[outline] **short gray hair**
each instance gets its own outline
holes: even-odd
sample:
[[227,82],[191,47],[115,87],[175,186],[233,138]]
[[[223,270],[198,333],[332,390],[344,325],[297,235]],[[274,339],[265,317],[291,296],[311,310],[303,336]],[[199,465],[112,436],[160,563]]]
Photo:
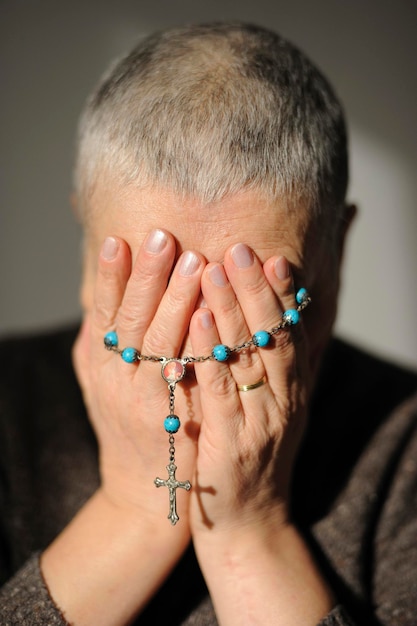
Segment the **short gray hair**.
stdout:
[[144,39],[103,77],[89,99],[81,119],[75,175],[76,191],[83,205],[101,174],[125,182],[167,186],[179,194],[194,196],[206,204],[249,188],[257,189],[269,199],[282,198],[305,201],[309,207],[325,214],[332,210],[334,220],[338,221],[339,209],[344,205],[348,174],[345,120],[342,108],[329,83],[304,54],[277,34],[257,26],[233,22],[205,24],[167,30]]

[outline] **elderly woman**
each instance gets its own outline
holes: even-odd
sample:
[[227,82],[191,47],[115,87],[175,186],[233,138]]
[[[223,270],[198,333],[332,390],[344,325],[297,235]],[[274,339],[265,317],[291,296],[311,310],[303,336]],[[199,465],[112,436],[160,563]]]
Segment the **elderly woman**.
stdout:
[[417,386],[417,376],[380,362],[330,338],[335,315],[344,239],[354,212],[345,202],[347,179],[346,133],[341,107],[326,80],[297,49],[270,31],[243,24],[214,24],[167,31],[144,40],[106,75],[90,98],[81,123],[76,175],[77,207],[86,233],[82,297],[84,319],[73,350],[77,382],[73,376],[69,354],[76,330],[3,344],[0,405],[2,432],[1,617],[2,624],[61,624],[116,626],[131,624],[282,625],[414,624],[417,611],[416,541],[417,509],[415,494],[417,446],[415,401],[394,410]]

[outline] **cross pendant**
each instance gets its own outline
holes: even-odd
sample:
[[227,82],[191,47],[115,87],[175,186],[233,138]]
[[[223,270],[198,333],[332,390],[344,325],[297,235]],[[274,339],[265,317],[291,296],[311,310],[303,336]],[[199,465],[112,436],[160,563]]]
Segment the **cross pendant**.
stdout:
[[166,486],[169,491],[169,502],[170,502],[168,518],[173,526],[180,520],[176,509],[176,491],[178,487],[189,491],[191,488],[191,483],[188,481],[177,481],[175,474],[177,467],[174,462],[170,462],[166,467],[168,474],[168,479],[164,480],[156,477],[154,481],[156,487]]

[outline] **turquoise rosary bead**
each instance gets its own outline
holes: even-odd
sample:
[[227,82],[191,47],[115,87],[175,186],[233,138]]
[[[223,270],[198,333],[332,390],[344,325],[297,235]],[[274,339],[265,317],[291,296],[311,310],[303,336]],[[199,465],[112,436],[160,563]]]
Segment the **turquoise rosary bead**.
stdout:
[[271,337],[270,333],[264,330],[262,330],[255,333],[252,338],[253,344],[257,347],[265,347],[269,342]]
[[285,311],[282,317],[284,322],[285,322],[290,325],[296,325],[299,321],[300,317],[299,312],[295,309],[287,309],[289,310]]
[[167,416],[164,421],[164,427],[166,431],[170,434],[174,434],[179,431],[180,425],[180,421],[178,417],[178,416],[172,414],[168,416]]
[[106,347],[117,347],[118,345],[118,337],[116,332],[114,331],[110,331],[105,335],[104,339],[104,343]]
[[124,361],[128,363],[133,363],[137,361],[138,353],[136,349],[131,347],[127,347],[122,351],[121,356]]
[[297,293],[296,296],[296,303],[300,305],[307,301],[309,296],[306,288],[300,288]]
[[221,344],[217,344],[212,350],[212,354],[214,358],[218,361],[223,362],[227,360],[229,358],[230,354],[230,349],[228,346]]

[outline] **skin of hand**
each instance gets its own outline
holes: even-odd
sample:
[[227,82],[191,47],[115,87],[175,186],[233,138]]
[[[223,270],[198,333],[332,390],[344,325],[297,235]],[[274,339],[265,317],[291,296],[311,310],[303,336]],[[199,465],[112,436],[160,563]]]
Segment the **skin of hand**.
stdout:
[[[131,504],[139,508],[142,516],[152,516],[153,523],[166,523],[167,500],[162,493],[157,493],[151,477],[166,473],[165,466],[169,460],[168,447],[168,436],[163,427],[163,420],[169,414],[167,383],[161,379],[161,367],[159,363],[142,361],[138,364],[126,364],[121,357],[104,349],[103,338],[106,332],[117,328],[120,348],[133,347],[148,355],[176,355],[180,352],[200,291],[201,278],[205,263],[203,256],[190,251],[183,252],[174,267],[175,243],[172,236],[158,229],[147,237],[136,258],[131,272],[131,259],[129,247],[123,240],[111,237],[106,240],[100,256],[95,294],[95,306],[85,321],[85,327],[76,345],[74,353],[77,374],[82,387],[89,415],[99,443],[102,489],[115,501]],[[196,442],[181,431],[177,435],[178,445],[182,450],[182,473],[191,477],[195,461]]]
[[[195,533],[208,528],[215,530],[257,525],[269,517],[277,526],[288,522],[288,496],[292,464],[304,428],[310,384],[306,345],[302,323],[292,329],[288,328],[271,337],[267,348],[250,348],[233,356],[225,364],[212,361],[195,366],[203,415],[198,447],[197,472],[198,476],[197,495],[194,499],[192,525]],[[245,342],[258,330],[269,330],[278,324],[283,311],[297,307],[289,264],[284,257],[272,257],[262,266],[252,249],[243,244],[236,244],[226,252],[223,266],[215,263],[208,264],[202,276],[202,291],[208,308],[196,310],[191,323],[190,334],[194,353],[210,354],[210,346],[220,343],[232,346]],[[246,392],[238,391],[237,385],[254,383],[264,376],[268,379],[265,385]]]
[[[327,614],[334,604],[334,598],[316,567],[305,543],[291,522],[289,514],[290,487],[292,468],[305,425],[311,381],[306,336],[301,322],[294,328],[286,329],[273,336],[267,347],[238,353],[225,363],[209,362],[195,365],[202,415],[196,470],[196,484],[191,502],[191,530],[197,554],[222,626],[239,624],[314,625]],[[258,330],[268,330],[276,326],[283,311],[297,306],[289,264],[284,257],[271,257],[262,266],[252,249],[238,243],[226,252],[223,266],[212,262],[206,266],[202,278],[202,290],[207,308],[195,311],[190,326],[190,335],[194,353],[205,354],[217,342],[232,346],[243,343]],[[246,392],[238,391],[237,385],[254,383],[266,376],[267,384]]]

